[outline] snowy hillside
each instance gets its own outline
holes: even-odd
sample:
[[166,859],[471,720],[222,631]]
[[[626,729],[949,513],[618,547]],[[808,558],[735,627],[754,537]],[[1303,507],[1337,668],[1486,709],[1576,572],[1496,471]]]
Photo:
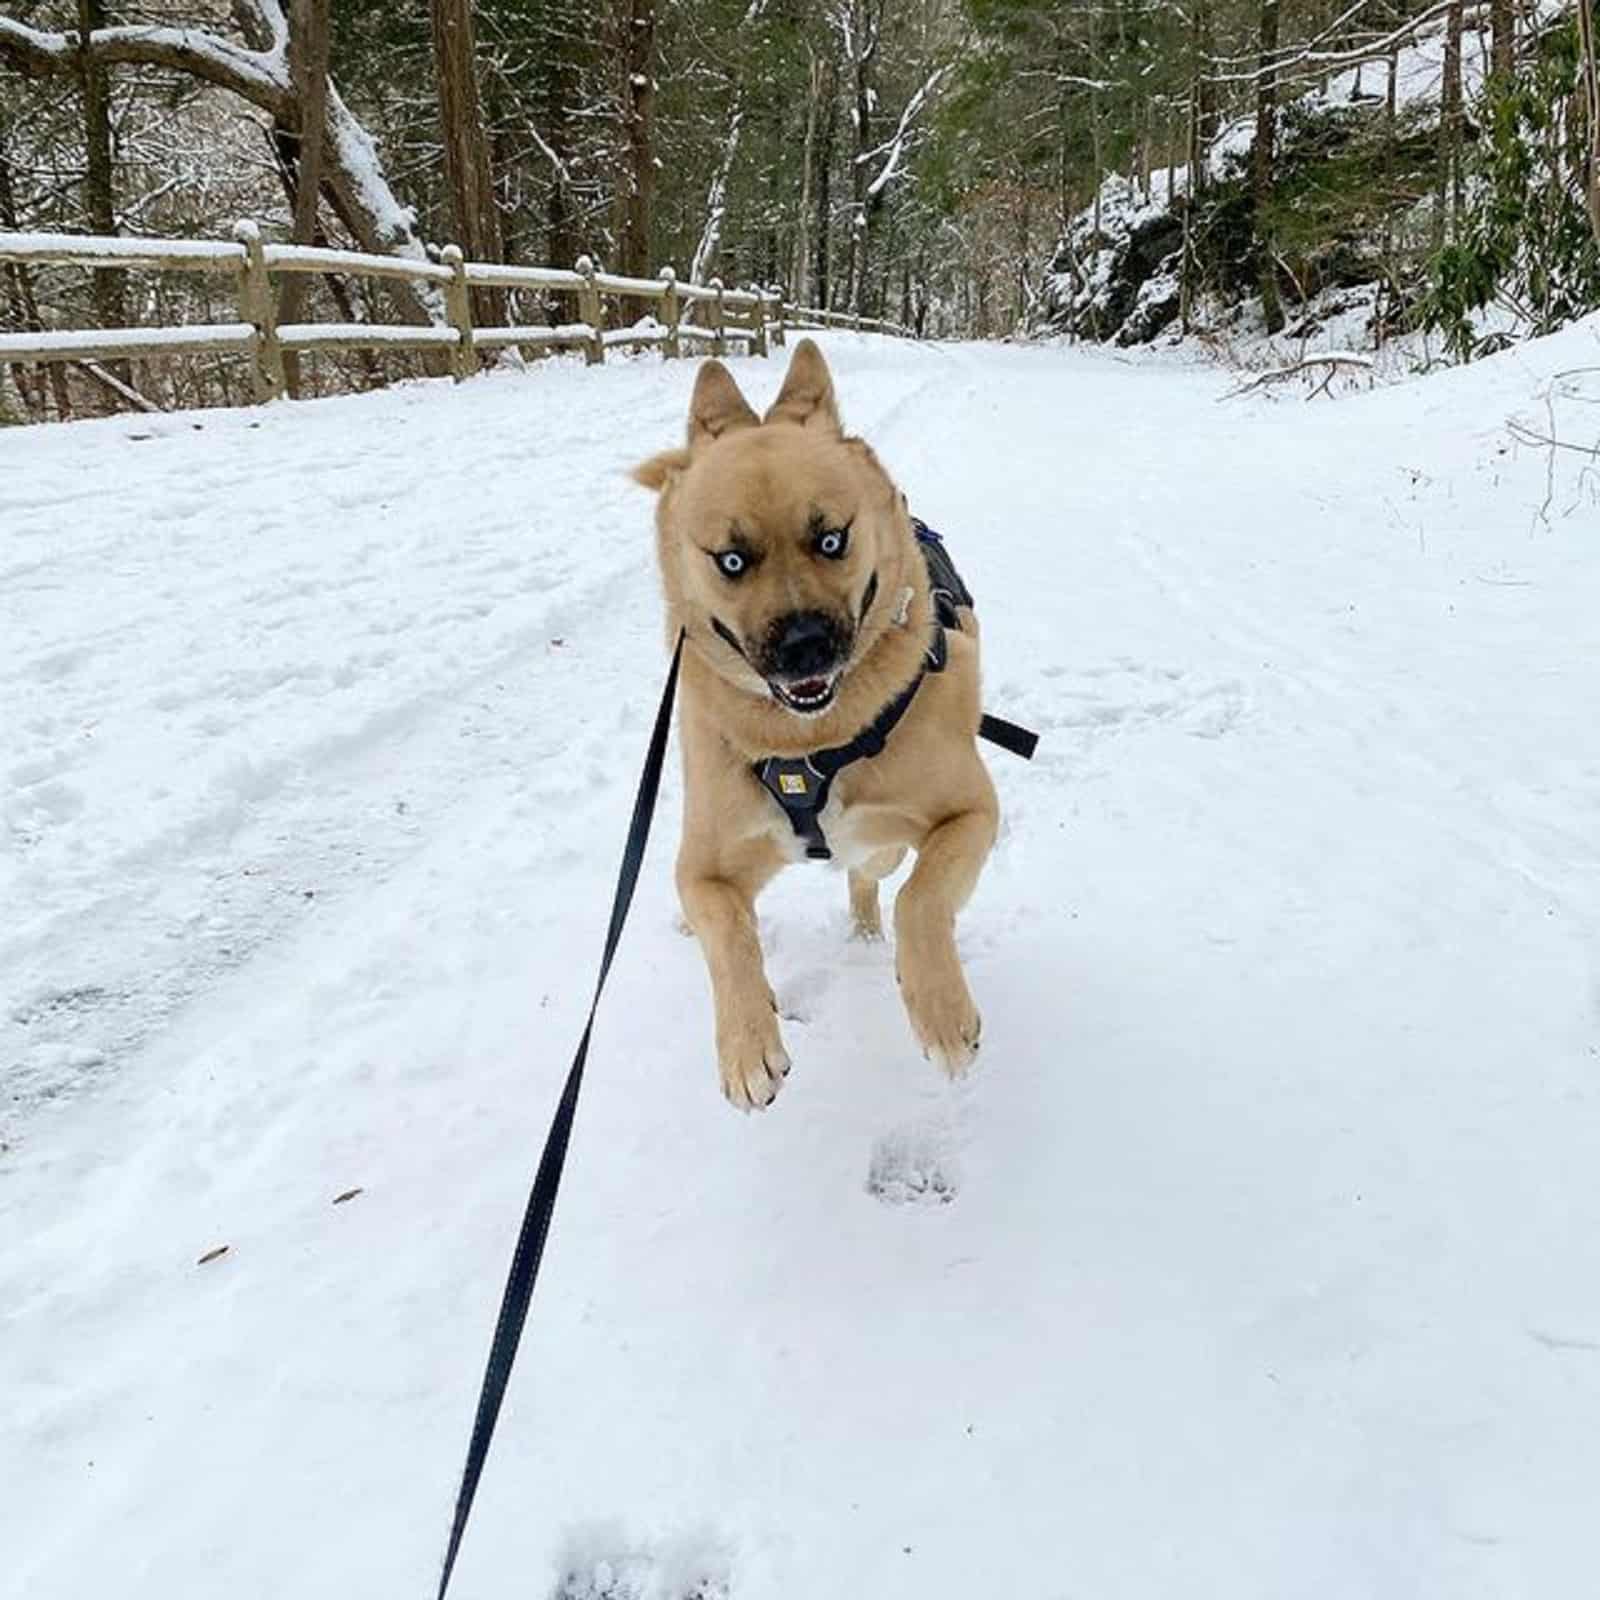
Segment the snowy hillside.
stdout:
[[[1550,425],[1541,395],[1554,374],[1600,365],[1595,321],[1504,357],[1334,404],[1231,398],[1219,374],[1095,352],[827,339],[846,412],[952,546],[984,616],[989,706],[1043,732],[1035,764],[992,756],[1006,824],[960,933],[986,1030],[979,1071],[949,1087],[911,1046],[885,948],[847,944],[843,876],[796,869],[764,901],[766,944],[796,1069],[771,1113],[743,1118],[719,1094],[701,956],[674,924],[675,777],[601,1019],[543,1280],[453,1591],[465,1600],[970,1600],[984,1595],[1083,1600],[1497,1600],[1578,1595],[1591,1582],[1600,1392],[1600,505],[1586,458],[1514,444],[1507,417]],[[0,897],[0,1062],[7,1102],[0,1170],[0,1537],[7,1593],[35,1600],[345,1600],[431,1593],[489,1331],[528,1179],[586,1006],[631,793],[664,666],[647,500],[623,470],[678,435],[694,364],[541,368],[346,400],[0,433]],[[1594,425],[1574,378],[1556,387],[1552,416],[1566,438]],[[740,379],[765,401],[782,366],[742,361]]]
[[[1408,258],[1430,239],[1437,173],[1440,108],[1447,71],[1447,23],[1442,14],[1397,46],[1393,59],[1393,123],[1389,114],[1390,60],[1384,56],[1333,72],[1309,88],[1303,75],[1293,77],[1279,120],[1276,174],[1279,246],[1295,263],[1283,286],[1290,313],[1282,344],[1289,349],[1378,348],[1408,329],[1421,257]],[[1193,251],[1195,326],[1244,365],[1273,364],[1280,353],[1266,335],[1259,302],[1259,267],[1249,252],[1248,185],[1257,114],[1254,108],[1223,123],[1206,145],[1200,196],[1185,228],[1194,188],[1188,162],[1152,169],[1145,176],[1111,171],[1090,201],[1069,218],[1043,283],[1039,311],[1043,326],[1126,347],[1177,334],[1185,247]],[[1479,118],[1490,44],[1487,14],[1466,32],[1460,62],[1461,101]],[[1385,361],[1403,371],[1426,363],[1420,340]],[[1549,26],[1568,6],[1548,0],[1537,8],[1541,26]],[[1397,277],[1408,279],[1404,296],[1391,300]]]

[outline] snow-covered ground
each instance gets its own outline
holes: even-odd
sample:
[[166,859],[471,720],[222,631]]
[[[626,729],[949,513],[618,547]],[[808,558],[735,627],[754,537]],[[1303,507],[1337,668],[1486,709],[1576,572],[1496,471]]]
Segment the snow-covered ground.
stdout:
[[[986,1027],[980,1071],[953,1089],[912,1048],[885,950],[846,943],[843,880],[826,869],[788,873],[766,903],[766,938],[796,1070],[771,1113],[741,1118],[719,1096],[700,954],[674,927],[672,785],[606,1003],[544,1276],[456,1583],[467,1597],[1041,1600],[1549,1600],[1590,1586],[1600,1456],[1600,514],[1592,469],[1509,441],[1508,414],[1546,425],[1545,381],[1600,359],[1595,323],[1475,367],[1337,402],[1235,398],[1221,374],[1106,353],[828,339],[846,409],[953,547],[984,614],[990,705],[1045,735],[1033,766],[993,756],[1007,824],[961,935]],[[693,364],[538,369],[357,399],[0,434],[0,1049],[8,1124],[0,1167],[0,1588],[29,1600],[394,1596],[429,1593],[524,1189],[584,1012],[636,770],[664,667],[646,499],[622,470],[678,435]],[[782,368],[746,360],[739,375],[762,398]],[[1594,408],[1556,403],[1570,437]]]

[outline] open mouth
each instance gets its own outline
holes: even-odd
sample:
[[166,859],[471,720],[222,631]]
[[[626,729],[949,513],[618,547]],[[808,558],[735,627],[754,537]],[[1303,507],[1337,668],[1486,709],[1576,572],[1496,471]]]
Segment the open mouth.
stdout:
[[768,686],[775,700],[786,709],[802,715],[816,714],[826,709],[835,697],[839,681],[839,674],[835,674],[785,682],[768,679]]

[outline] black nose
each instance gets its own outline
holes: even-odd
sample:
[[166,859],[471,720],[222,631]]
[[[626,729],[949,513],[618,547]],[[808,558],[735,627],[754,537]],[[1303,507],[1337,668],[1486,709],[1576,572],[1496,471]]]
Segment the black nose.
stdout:
[[836,662],[838,654],[838,636],[836,623],[823,612],[809,611],[792,613],[779,618],[773,625],[770,658],[778,674],[794,679],[822,674]]

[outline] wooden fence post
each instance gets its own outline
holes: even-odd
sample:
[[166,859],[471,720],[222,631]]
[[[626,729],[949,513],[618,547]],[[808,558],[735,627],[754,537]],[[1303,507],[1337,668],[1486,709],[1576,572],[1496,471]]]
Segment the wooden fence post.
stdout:
[[754,287],[754,304],[751,314],[753,332],[752,353],[765,358],[769,352],[766,318],[766,304],[765,293],[758,287]]
[[660,277],[666,287],[661,303],[662,319],[666,328],[666,337],[663,343],[664,358],[675,359],[682,354],[679,334],[682,311],[682,300],[677,286],[675,270],[669,266],[661,269]]
[[238,302],[240,319],[255,329],[251,363],[252,386],[255,399],[262,403],[281,397],[287,392],[282,349],[277,330],[275,306],[265,260],[259,226],[253,220],[240,220],[234,227],[234,238],[245,248],[246,258],[240,272]]
[[604,363],[604,344],[602,336],[603,314],[600,291],[596,282],[596,268],[588,254],[577,258],[575,269],[584,280],[578,291],[580,319],[592,329],[591,339],[585,347],[586,363],[591,365]]
[[779,285],[773,284],[769,291],[772,297],[773,318],[772,329],[772,344],[778,348],[784,348],[786,344],[786,313],[783,288]]
[[712,328],[713,334],[712,355],[720,357],[726,354],[724,288],[721,278],[712,278],[708,286],[715,292],[712,314]]
[[459,246],[450,243],[440,251],[441,263],[452,271],[452,278],[445,291],[447,314],[457,333],[457,343],[451,354],[451,368],[453,379],[459,383],[477,372],[470,294],[463,253]]

